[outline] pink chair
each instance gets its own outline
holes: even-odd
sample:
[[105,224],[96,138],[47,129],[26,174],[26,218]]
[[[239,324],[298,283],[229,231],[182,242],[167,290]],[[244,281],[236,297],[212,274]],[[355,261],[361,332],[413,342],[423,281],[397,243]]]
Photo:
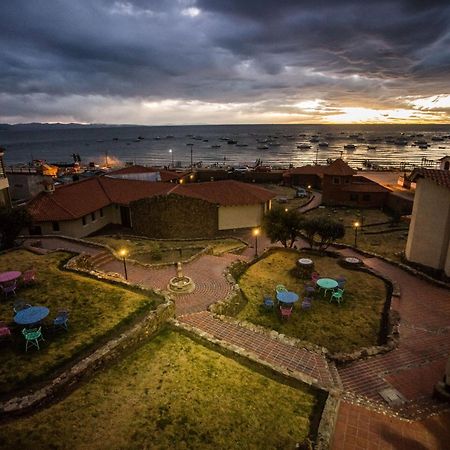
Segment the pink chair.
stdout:
[[15,291],[17,287],[17,280],[13,280],[11,281],[5,282],[1,284],[0,283],[0,287],[2,291],[6,298],[10,293],[13,293],[15,295],[16,295]]
[[311,282],[312,280],[315,284],[319,278],[320,280],[320,274],[316,272],[313,272],[311,275]]
[[36,280],[36,270],[32,269],[25,271],[22,275],[22,283],[26,285],[28,285],[34,283]]
[[289,307],[281,306],[280,304],[280,308],[281,318],[285,320],[288,320],[292,313],[293,310],[293,306]]
[[8,337],[11,338],[11,331],[10,329],[5,323],[1,322],[0,323],[0,338]]

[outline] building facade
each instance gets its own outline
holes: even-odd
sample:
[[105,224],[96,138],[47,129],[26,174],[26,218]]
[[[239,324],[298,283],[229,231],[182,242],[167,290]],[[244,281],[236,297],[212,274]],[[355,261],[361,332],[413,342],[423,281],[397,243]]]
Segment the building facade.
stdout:
[[412,181],[416,181],[416,190],[406,249],[406,257],[409,261],[423,265],[443,273],[446,277],[450,277],[450,171],[434,169],[416,169],[411,176]]
[[9,190],[9,184],[5,169],[3,158],[4,154],[4,150],[0,148],[0,208],[11,208],[11,202]]

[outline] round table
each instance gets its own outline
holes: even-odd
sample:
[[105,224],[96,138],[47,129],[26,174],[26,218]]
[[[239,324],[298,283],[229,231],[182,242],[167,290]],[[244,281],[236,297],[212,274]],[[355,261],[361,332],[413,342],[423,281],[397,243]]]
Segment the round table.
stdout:
[[14,316],[14,320],[17,324],[22,325],[29,325],[37,323],[47,317],[49,313],[49,309],[47,307],[39,306],[34,306],[27,308],[20,311]]
[[4,283],[12,281],[18,279],[23,274],[19,271],[10,271],[6,272],[0,273],[0,283]]
[[330,290],[334,289],[338,287],[338,283],[336,280],[329,278],[319,278],[316,283],[319,288],[324,289],[324,297],[329,289]]
[[277,294],[277,298],[280,302],[288,304],[294,303],[298,301],[299,297],[295,292],[288,291],[284,291],[282,292],[278,292]]

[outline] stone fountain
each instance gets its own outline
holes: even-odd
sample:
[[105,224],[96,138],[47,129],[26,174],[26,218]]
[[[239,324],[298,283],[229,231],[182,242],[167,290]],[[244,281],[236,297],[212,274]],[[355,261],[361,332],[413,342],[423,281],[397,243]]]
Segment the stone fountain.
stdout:
[[193,292],[195,288],[195,285],[193,281],[190,277],[183,275],[181,262],[176,263],[177,271],[177,276],[170,279],[168,286],[168,290],[174,293],[180,294],[184,294]]

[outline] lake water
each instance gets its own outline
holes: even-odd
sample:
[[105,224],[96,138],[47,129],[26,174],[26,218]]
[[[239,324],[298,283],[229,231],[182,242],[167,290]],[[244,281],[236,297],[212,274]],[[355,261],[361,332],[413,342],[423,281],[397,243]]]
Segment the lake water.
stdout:
[[[424,159],[434,161],[450,153],[450,125],[277,125],[224,125],[220,126],[163,126],[151,127],[135,126],[90,128],[23,130],[13,129],[0,131],[0,147],[6,148],[5,161],[7,165],[29,162],[33,159],[41,159],[51,163],[71,162],[73,153],[80,154],[83,163],[94,161],[103,165],[108,157],[108,164],[131,162],[148,165],[168,166],[173,163],[178,167],[190,165],[191,145],[193,162],[205,165],[252,165],[259,158],[267,165],[299,166],[316,162],[322,163],[330,158],[334,159],[342,155],[352,167],[361,167],[366,160],[383,167],[407,164],[407,168],[423,165]],[[320,141],[328,141],[329,147],[319,147],[317,142],[308,142],[316,134]],[[421,139],[426,140],[430,146],[421,150],[414,142]],[[396,145],[392,142],[397,138],[407,139],[407,145]],[[311,149],[297,149],[302,142],[311,145]],[[356,150],[343,149],[345,144],[356,144]],[[238,144],[228,144],[223,138],[235,140]],[[443,141],[435,141],[431,138],[443,138]],[[377,149],[368,149],[369,144]]]

